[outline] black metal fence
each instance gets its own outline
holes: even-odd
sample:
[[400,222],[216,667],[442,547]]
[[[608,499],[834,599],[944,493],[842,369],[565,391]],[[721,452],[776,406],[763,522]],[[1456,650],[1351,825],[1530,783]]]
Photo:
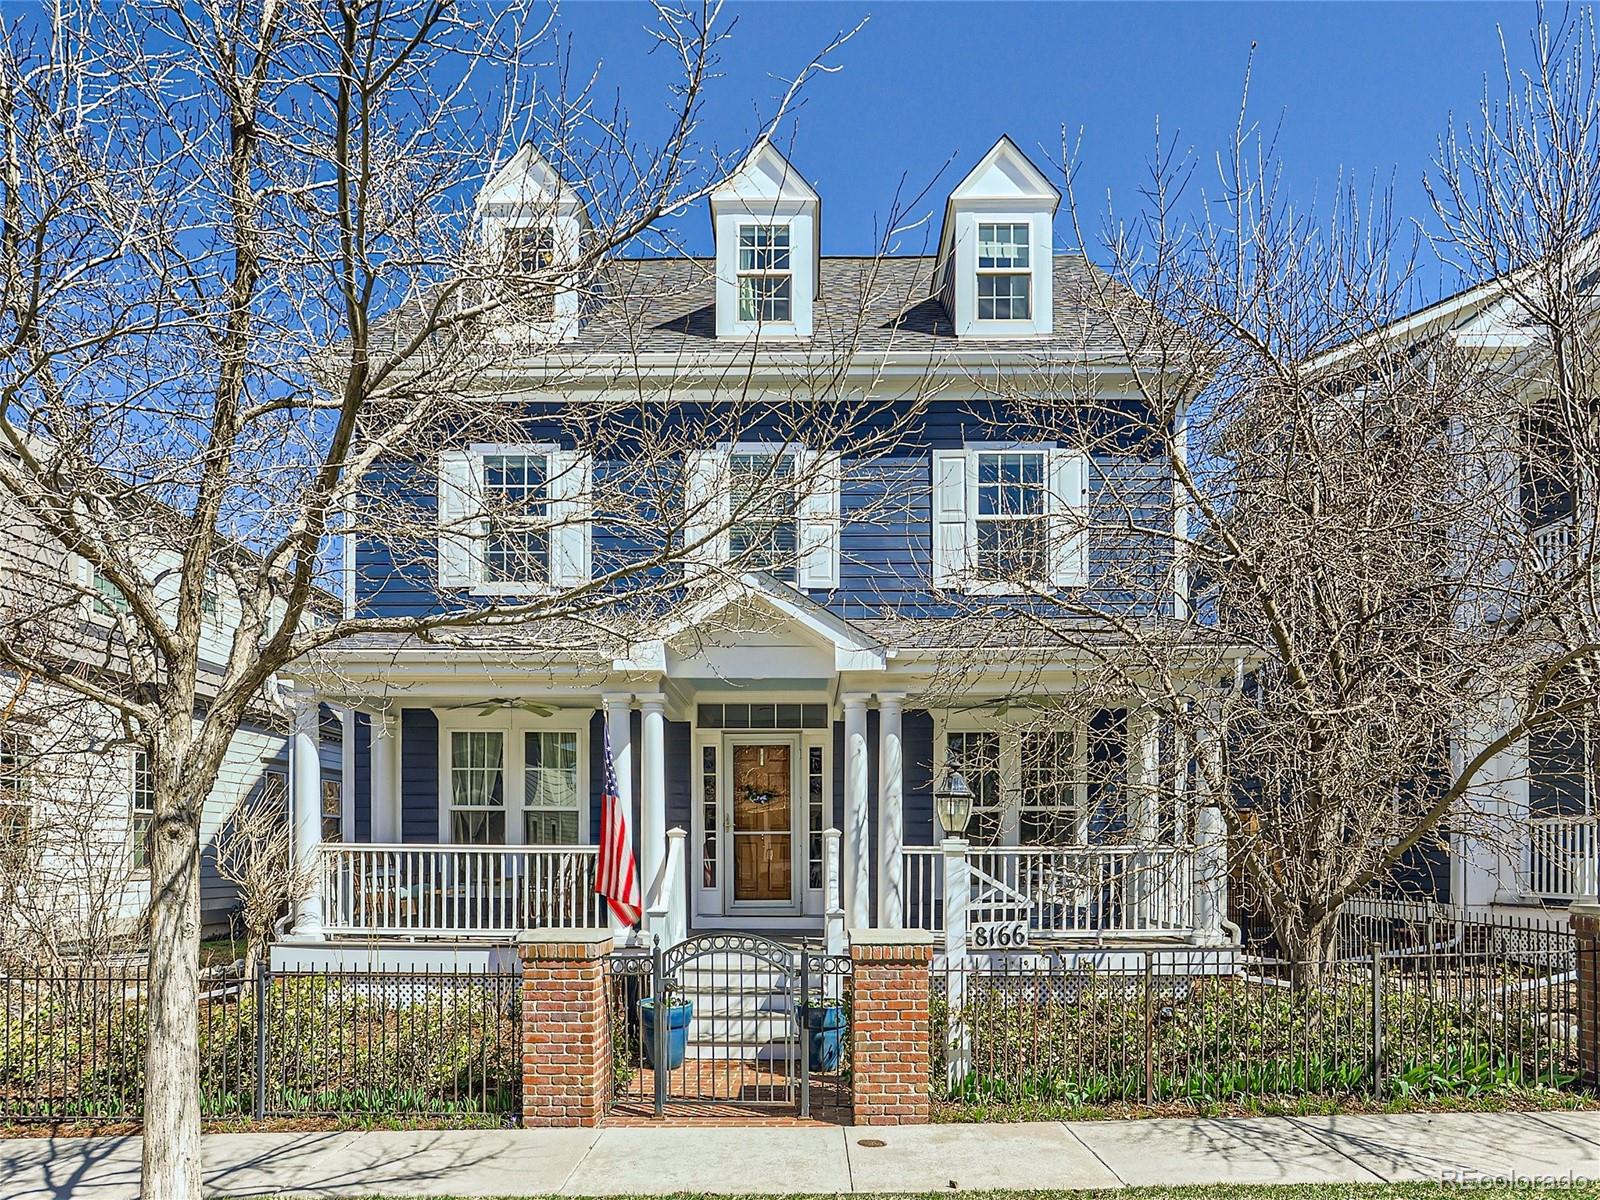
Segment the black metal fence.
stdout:
[[[205,1118],[367,1115],[507,1119],[521,1112],[520,974],[515,971],[400,972],[371,970],[277,972],[207,981],[198,1004],[201,1109]],[[142,1106],[149,990],[143,969],[99,969],[82,972],[0,976],[0,1120],[138,1120]]]
[[1367,912],[1343,922],[1333,958],[1309,964],[1235,948],[1153,948],[1147,951],[1009,954],[943,965],[934,971],[932,1084],[937,1098],[972,1109],[1069,1110],[1121,1104],[1210,1106],[1282,1098],[1369,1096],[1384,1099],[1523,1093],[1575,1085],[1578,1065],[1575,942],[1568,929],[1556,921],[1521,921],[1436,909],[1416,920]]

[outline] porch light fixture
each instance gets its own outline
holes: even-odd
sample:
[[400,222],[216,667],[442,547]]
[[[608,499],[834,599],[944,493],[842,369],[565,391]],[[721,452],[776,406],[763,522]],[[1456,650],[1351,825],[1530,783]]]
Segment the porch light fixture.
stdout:
[[963,835],[970,820],[973,804],[973,793],[964,776],[959,771],[951,771],[946,776],[941,787],[935,791],[934,804],[939,821],[946,835],[950,837],[959,837]]

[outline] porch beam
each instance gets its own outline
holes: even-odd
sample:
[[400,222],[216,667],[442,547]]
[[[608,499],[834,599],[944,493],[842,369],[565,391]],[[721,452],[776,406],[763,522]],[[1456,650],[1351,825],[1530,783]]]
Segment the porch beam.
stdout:
[[851,928],[866,928],[871,926],[871,868],[868,795],[869,776],[866,707],[868,697],[864,694],[848,694],[843,697],[845,748],[844,902]]
[[879,745],[879,769],[878,924],[880,928],[900,928],[902,924],[904,863],[902,851],[904,843],[903,800],[904,796],[902,720],[903,695],[879,693],[880,732]]

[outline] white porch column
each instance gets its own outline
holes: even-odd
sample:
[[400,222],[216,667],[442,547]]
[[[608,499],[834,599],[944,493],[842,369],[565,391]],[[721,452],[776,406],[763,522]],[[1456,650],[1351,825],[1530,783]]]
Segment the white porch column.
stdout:
[[1127,896],[1137,928],[1165,927],[1171,924],[1173,914],[1164,912],[1163,900],[1169,895],[1169,883],[1162,875],[1162,861],[1151,848],[1158,839],[1162,782],[1160,766],[1160,726],[1154,709],[1130,709],[1128,714],[1127,751],[1130,783],[1130,830],[1139,846],[1131,862],[1132,873]]
[[904,840],[903,796],[902,694],[880,694],[879,789],[878,925],[882,928],[901,928],[903,918]]
[[392,843],[401,841],[401,803],[398,766],[398,721],[386,711],[376,711],[370,715],[370,786],[369,807],[371,827],[371,840],[376,843]]
[[314,695],[306,691],[294,691],[291,699],[293,723],[290,744],[290,801],[292,817],[293,843],[296,865],[311,881],[307,893],[296,902],[293,936],[294,941],[313,942],[324,940],[319,853],[322,841],[322,807],[318,725],[318,705]]
[[870,892],[872,869],[870,854],[868,796],[869,772],[866,726],[866,695],[854,694],[844,696],[845,773],[844,902],[851,928],[869,928],[872,923]]
[[[667,853],[665,737],[665,696],[656,694],[638,696],[642,711],[640,828],[641,868],[647,902],[667,884],[663,876]],[[672,896],[671,903],[682,904],[681,899]]]
[[[630,826],[637,822],[637,810],[634,804],[632,788],[631,693],[608,693],[602,696],[617,788],[618,802],[629,815]],[[612,913],[609,918],[614,937],[619,944],[626,944],[628,928]],[[648,874],[641,877],[641,901],[645,901],[650,879]]]

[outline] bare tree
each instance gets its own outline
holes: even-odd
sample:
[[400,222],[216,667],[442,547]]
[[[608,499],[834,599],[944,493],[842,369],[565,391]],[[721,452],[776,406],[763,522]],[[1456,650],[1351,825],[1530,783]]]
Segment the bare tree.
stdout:
[[[1165,759],[1156,778],[1123,761],[1121,802],[1133,804],[1151,789],[1170,797],[1177,837],[1194,805],[1220,807],[1247,902],[1260,907],[1302,984],[1321,977],[1343,903],[1389,877],[1443,827],[1503,844],[1524,834],[1497,794],[1500,766],[1532,730],[1584,710],[1595,692],[1569,669],[1592,655],[1595,639],[1574,604],[1593,571],[1551,571],[1521,505],[1518,389],[1499,358],[1440,329],[1397,324],[1417,303],[1416,240],[1383,195],[1343,183],[1324,212],[1301,206],[1286,192],[1273,135],[1251,123],[1244,107],[1213,184],[1197,189],[1191,161],[1160,144],[1138,214],[1113,213],[1092,239],[1074,197],[1070,204],[1080,245],[1096,245],[1107,269],[1085,268],[1133,371],[1126,387],[1063,376],[1059,388],[1009,398],[1041,436],[1084,446],[1096,459],[1087,530],[1095,570],[1088,589],[1043,588],[1025,568],[1014,583],[1025,602],[974,606],[983,628],[1024,626],[1034,647],[1016,656],[1020,669],[1048,645],[1084,663],[1070,696],[1020,685],[1039,728],[1098,703],[1157,720]],[[1567,88],[1534,118],[1586,130],[1595,118],[1584,89]],[[1517,270],[1572,258],[1530,234]],[[1548,155],[1561,144],[1533,134],[1496,139]],[[1508,203],[1531,164],[1497,167]],[[1565,265],[1550,268],[1570,297],[1587,292]],[[1542,105],[1560,80],[1550,72],[1530,89]],[[1577,173],[1575,163],[1548,166],[1552,180]],[[1147,821],[1132,836],[1158,836]]]
[[247,980],[260,968],[280,922],[314,886],[314,871],[298,862],[291,853],[291,825],[286,798],[279,789],[263,785],[239,806],[219,832],[214,842],[215,866],[219,876],[235,885],[239,902],[239,918],[246,941],[244,973]]
[[[197,1044],[199,812],[239,723],[283,666],[356,633],[455,636],[472,625],[529,630],[530,651],[570,644],[574,633],[624,643],[682,601],[684,567],[770,500],[757,479],[730,510],[696,501],[682,451],[723,430],[760,423],[774,441],[837,446],[867,414],[839,391],[838,358],[797,368],[790,407],[750,400],[738,353],[712,364],[684,361],[699,416],[672,416],[670,379],[645,396],[629,367],[652,330],[619,316],[602,355],[617,370],[617,393],[579,412],[561,404],[565,374],[598,361],[593,347],[571,363],[548,321],[568,295],[582,312],[627,295],[632,267],[615,252],[649,247],[653,225],[704,195],[741,160],[699,146],[699,118],[723,33],[717,5],[655,10],[658,49],[680,68],[664,133],[646,141],[557,55],[547,11],[520,3],[462,8],[441,0],[380,4],[279,0],[232,4],[59,5],[50,28],[14,22],[0,64],[1,492],[72,564],[9,597],[0,627],[0,661],[105,708],[150,758],[153,793],[144,1190],[166,1198],[199,1195]],[[434,568],[440,539],[459,532],[431,501],[439,452],[470,441],[520,441],[530,420],[544,419],[596,463],[625,447],[636,466],[580,482],[591,511],[635,552],[600,555],[585,581],[483,605],[325,619],[315,614],[321,587],[337,579],[340,538],[390,546],[395,565]],[[532,141],[561,182],[521,204],[581,212],[575,235],[530,247],[485,237],[492,224],[472,200],[495,169]],[[500,496],[490,518],[539,519],[542,538],[579,517]],[[815,58],[783,81],[757,136],[766,136],[824,60]],[[758,543],[704,569],[710,575],[766,564]],[[895,286],[862,267],[861,296]],[[852,330],[838,328],[836,347],[848,357]],[[225,612],[220,642],[206,615]],[[881,424],[861,444],[896,435]]]

